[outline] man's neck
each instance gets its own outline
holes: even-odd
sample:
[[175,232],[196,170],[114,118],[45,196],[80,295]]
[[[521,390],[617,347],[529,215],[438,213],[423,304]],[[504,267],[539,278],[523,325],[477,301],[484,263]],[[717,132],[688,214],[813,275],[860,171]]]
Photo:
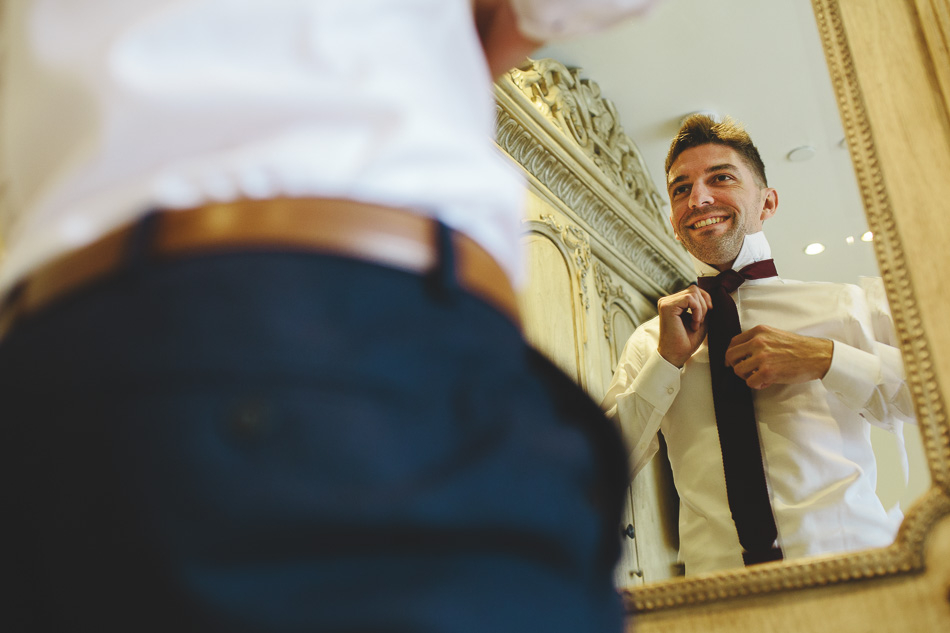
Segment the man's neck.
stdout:
[[755,262],[771,258],[771,251],[770,246],[762,231],[746,235],[741,248],[735,259],[727,264],[715,265],[703,262],[692,256],[695,271],[698,276],[713,276],[725,270],[732,269],[740,269]]

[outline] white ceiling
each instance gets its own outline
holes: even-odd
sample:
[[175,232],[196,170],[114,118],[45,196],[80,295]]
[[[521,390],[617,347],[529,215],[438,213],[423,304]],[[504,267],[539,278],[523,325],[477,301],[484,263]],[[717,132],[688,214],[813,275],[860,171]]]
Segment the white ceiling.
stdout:
[[[780,274],[791,279],[857,282],[858,277],[878,275],[872,245],[859,240],[867,228],[812,10],[810,0],[661,0],[651,12],[598,35],[545,46],[534,57],[552,57],[569,66],[583,68],[582,76],[598,83],[603,96],[616,104],[624,129],[640,149],[661,194],[665,192],[663,163],[671,140],[685,114],[708,109],[730,116],[743,123],[761,152],[770,185],[779,191],[779,213],[764,224]],[[804,144],[816,148],[815,157],[801,163],[786,159],[791,150]],[[805,245],[820,241],[827,249],[819,255],[804,255]],[[850,246],[845,240],[850,235],[856,239]]]

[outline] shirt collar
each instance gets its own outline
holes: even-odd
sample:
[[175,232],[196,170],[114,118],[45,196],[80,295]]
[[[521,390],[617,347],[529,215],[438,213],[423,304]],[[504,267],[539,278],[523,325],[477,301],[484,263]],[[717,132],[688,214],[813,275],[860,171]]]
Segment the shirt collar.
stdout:
[[[746,235],[742,246],[732,267],[735,271],[753,263],[771,258],[771,249],[763,231]],[[720,271],[691,255],[697,277],[718,275]]]

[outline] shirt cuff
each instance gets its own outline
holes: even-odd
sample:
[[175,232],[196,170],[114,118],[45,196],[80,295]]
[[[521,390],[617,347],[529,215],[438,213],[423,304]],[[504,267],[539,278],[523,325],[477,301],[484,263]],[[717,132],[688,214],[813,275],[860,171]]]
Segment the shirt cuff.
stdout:
[[681,382],[681,369],[671,364],[662,357],[657,350],[653,350],[637,377],[635,383],[635,390],[639,397],[650,403],[656,410],[666,412],[672,404],[680,390]]
[[588,0],[581,2],[574,0],[510,0],[510,4],[516,16],[519,29],[523,35],[540,42],[597,32],[615,25],[628,16],[646,11],[656,0]]
[[833,354],[830,368],[821,383],[853,410],[858,411],[865,407],[873,394],[876,386],[881,380],[881,361],[874,355],[834,340]]

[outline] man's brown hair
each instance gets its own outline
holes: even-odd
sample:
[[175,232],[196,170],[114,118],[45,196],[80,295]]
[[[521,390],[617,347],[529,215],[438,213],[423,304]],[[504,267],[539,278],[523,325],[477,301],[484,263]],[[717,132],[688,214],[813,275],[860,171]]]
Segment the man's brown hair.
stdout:
[[759,187],[768,187],[765,171],[765,167],[757,149],[748,134],[741,125],[729,117],[725,117],[720,123],[708,115],[696,114],[686,118],[672,143],[665,162],[665,170],[668,178],[672,164],[684,150],[706,144],[719,144],[732,148],[740,155],[752,171]]

